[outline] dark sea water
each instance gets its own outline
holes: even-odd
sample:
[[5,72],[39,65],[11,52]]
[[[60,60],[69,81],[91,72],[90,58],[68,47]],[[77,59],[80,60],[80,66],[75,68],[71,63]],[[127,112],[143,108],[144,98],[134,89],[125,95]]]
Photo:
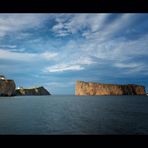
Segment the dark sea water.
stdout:
[[43,96],[7,97],[0,97],[0,134],[57,134],[55,135],[68,134],[72,135],[75,134],[96,134],[100,135],[117,134],[138,134],[142,135],[144,134],[148,134],[148,96],[69,96],[57,96],[52,96]]

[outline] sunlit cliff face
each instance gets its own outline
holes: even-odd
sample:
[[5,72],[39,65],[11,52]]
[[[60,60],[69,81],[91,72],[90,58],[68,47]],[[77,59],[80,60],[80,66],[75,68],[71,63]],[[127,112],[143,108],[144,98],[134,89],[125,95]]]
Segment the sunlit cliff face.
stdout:
[[88,82],[77,81],[76,83],[75,94],[78,95],[146,95],[145,88],[144,86],[134,85],[130,84],[126,85],[122,85],[108,84],[103,84]]

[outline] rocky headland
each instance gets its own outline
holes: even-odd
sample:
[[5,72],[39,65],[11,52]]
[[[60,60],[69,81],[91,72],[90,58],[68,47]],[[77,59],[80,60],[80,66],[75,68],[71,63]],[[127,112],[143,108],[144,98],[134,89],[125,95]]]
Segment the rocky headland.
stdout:
[[109,84],[104,84],[91,82],[77,81],[76,82],[75,95],[146,95],[145,88],[146,87],[138,85],[132,84],[123,85]]
[[6,77],[2,75],[0,75],[0,96],[19,96],[34,95],[51,95],[43,86],[39,87],[31,88],[24,88],[16,89],[16,85],[14,80],[12,80],[6,79]]
[[24,88],[16,89],[15,95],[18,96],[23,96],[36,95],[52,95],[43,87],[37,87],[35,88]]

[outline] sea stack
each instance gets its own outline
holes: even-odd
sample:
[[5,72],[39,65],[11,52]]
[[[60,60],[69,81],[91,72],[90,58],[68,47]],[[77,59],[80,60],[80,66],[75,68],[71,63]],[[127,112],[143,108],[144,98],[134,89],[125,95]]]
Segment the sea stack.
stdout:
[[14,80],[9,80],[4,77],[5,76],[0,75],[0,96],[14,96],[15,94],[15,90],[16,86]]
[[80,95],[146,95],[145,87],[140,85],[130,84],[124,85],[108,84],[104,84],[91,82],[77,81],[76,82],[75,94],[79,96]]

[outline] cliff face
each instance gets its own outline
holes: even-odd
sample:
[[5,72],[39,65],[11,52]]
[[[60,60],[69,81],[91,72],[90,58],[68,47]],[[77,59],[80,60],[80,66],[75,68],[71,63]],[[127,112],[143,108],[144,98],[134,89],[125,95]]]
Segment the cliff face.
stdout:
[[22,95],[20,96],[34,95],[52,95],[43,87],[38,87],[38,88],[24,89],[25,88],[17,89],[16,90],[15,94],[18,96]]
[[14,81],[12,80],[0,80],[0,96],[14,96],[15,94],[15,90],[16,86]]
[[144,86],[130,84],[126,85],[122,85],[108,84],[102,84],[89,82],[77,81],[76,82],[76,87],[75,94],[78,95],[146,95],[145,88]]

